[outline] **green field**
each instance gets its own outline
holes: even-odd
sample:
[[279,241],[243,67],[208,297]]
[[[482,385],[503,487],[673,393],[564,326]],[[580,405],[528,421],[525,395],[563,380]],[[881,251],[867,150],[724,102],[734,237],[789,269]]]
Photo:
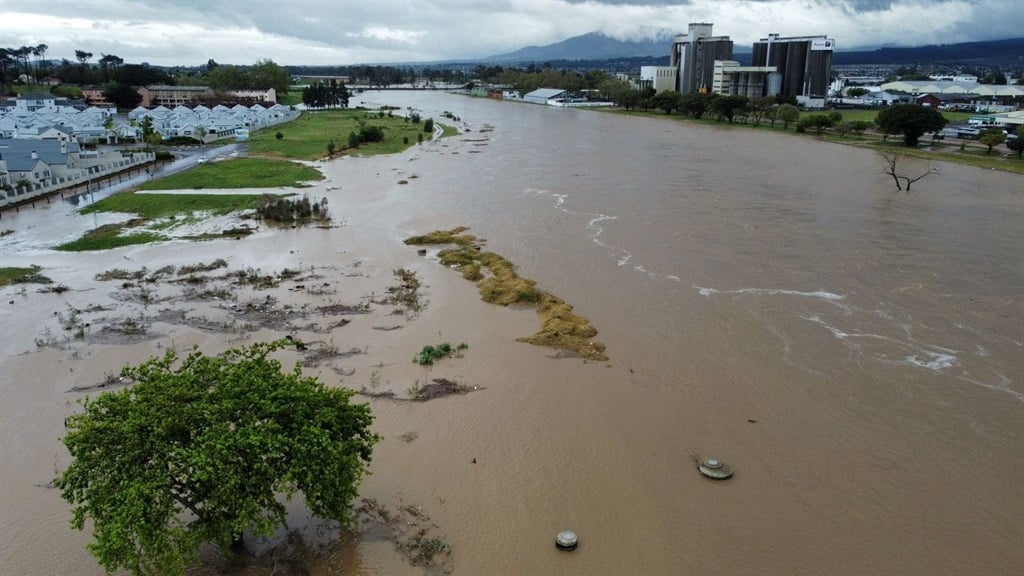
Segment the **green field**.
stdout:
[[[316,160],[328,157],[329,142],[335,143],[335,154],[369,155],[399,153],[416,144],[421,136],[423,140],[431,140],[432,134],[423,132],[423,122],[414,123],[401,116],[360,109],[349,110],[307,111],[294,121],[259,131],[256,135],[251,135],[250,154],[305,160]],[[383,142],[364,143],[357,148],[348,148],[349,135],[361,131],[361,121],[366,126],[377,126],[383,130],[385,138]],[[275,136],[279,133],[283,136],[279,139]]]
[[314,168],[286,160],[267,158],[256,158],[244,157],[202,164],[192,169],[145,183],[139,188],[143,190],[164,190],[283,187],[299,187],[305,182],[323,180],[322,174]]

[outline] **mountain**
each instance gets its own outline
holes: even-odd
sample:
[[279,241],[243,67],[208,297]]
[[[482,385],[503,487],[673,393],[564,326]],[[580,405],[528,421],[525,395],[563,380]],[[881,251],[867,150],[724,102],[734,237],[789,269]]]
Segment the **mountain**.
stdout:
[[655,56],[654,57],[668,56],[671,50],[672,38],[668,37],[654,41],[620,41],[598,32],[593,32],[544,46],[531,46],[509,53],[487,57],[483,61],[489,63],[516,63],[543,62],[555,60],[599,60]]
[[[833,65],[884,64],[906,65],[913,64],[961,64],[999,67],[1012,69],[1024,65],[1024,38],[913,47],[883,47],[872,50],[836,50],[833,59]],[[657,58],[659,62],[643,62],[647,64],[667,65],[671,49],[672,36],[665,36],[659,40],[638,42],[617,40],[598,32],[593,32],[544,46],[531,46],[509,53],[487,57],[480,62],[495,64],[545,63],[583,61],[601,61],[645,58]],[[749,65],[752,47],[744,45],[734,45],[734,59]]]
[[836,51],[833,57],[833,65],[847,65],[870,64],[878,65],[891,64],[951,64],[955,63],[1007,67],[1011,67],[1024,65],[1024,38],[912,47],[885,47],[874,50],[848,51]]

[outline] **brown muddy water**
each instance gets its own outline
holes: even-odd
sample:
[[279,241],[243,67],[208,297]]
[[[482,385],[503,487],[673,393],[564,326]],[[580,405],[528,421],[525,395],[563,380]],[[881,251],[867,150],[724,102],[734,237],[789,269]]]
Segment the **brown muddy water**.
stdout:
[[[796,137],[436,94],[364,93],[365,102],[410,107],[438,120],[449,110],[467,132],[390,158],[347,158],[321,165],[328,179],[306,191],[329,198],[335,229],[264,230],[242,241],[177,242],[90,254],[63,254],[47,248],[95,224],[64,205],[2,216],[2,266],[39,265],[70,292],[44,295],[33,285],[0,289],[0,395],[0,574],[102,574],[84,546],[89,536],[68,529],[68,508],[48,483],[68,462],[59,438],[81,392],[126,364],[194,344],[209,352],[289,333],[352,353],[308,369],[330,384],[398,393],[441,376],[482,389],[420,404],[369,398],[382,439],[361,493],[392,509],[415,506],[453,551],[437,570],[460,574],[703,574],[812,575],[1016,573],[1024,564],[1024,185],[1021,176],[945,164],[908,194],[894,192],[875,153]],[[534,312],[488,306],[469,282],[400,242],[409,235],[463,225],[594,324],[611,360],[589,363],[513,340],[539,328]],[[301,268],[305,290],[292,279],[271,290],[240,289],[225,300],[185,300],[178,285],[161,282],[144,303],[95,273],[211,262],[218,257],[234,270]],[[418,574],[388,542],[368,532],[337,547],[311,574]],[[346,316],[347,324],[312,311],[285,324],[262,326],[233,318],[230,305],[258,304],[270,294],[278,310],[367,303],[368,312]],[[399,267],[415,271],[424,284],[422,311],[404,311],[380,302]],[[467,342],[465,355],[422,368],[410,360],[424,344]],[[716,457],[735,467],[735,477],[720,483],[699,476],[694,459]],[[153,319],[165,308],[223,322],[219,330]],[[101,337],[101,328],[128,319],[147,325],[147,336]],[[92,324],[81,340],[63,330],[73,306]],[[564,528],[579,534],[580,549],[558,553],[552,540]],[[310,525],[297,509],[298,528]]]

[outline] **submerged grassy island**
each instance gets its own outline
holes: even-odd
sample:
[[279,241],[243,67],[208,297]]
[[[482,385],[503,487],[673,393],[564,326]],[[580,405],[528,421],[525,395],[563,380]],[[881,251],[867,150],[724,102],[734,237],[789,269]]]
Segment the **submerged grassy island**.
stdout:
[[534,306],[542,319],[542,329],[534,335],[517,339],[522,342],[570,350],[589,360],[602,361],[608,360],[603,344],[592,339],[598,334],[587,319],[575,313],[572,306],[556,296],[536,289],[536,281],[520,277],[515,271],[514,264],[498,254],[482,250],[475,235],[464,234],[468,227],[458,227],[450,230],[435,231],[425,235],[410,237],[404,241],[409,245],[434,245],[451,244],[455,246],[439,251],[438,256],[442,264],[459,270],[465,278],[476,284],[484,301],[505,306],[512,305]]

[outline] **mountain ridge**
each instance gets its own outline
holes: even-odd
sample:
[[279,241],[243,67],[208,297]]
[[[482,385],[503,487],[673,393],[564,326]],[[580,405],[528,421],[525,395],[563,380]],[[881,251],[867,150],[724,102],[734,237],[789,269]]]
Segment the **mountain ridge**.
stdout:
[[[936,64],[956,62],[995,66],[1024,66],[1024,37],[1007,39],[905,47],[885,46],[873,49],[836,50],[833,59],[833,65],[882,64]],[[615,39],[599,32],[592,32],[547,45],[525,47],[515,51],[483,58],[480,62],[495,64],[533,63],[552,61],[577,61],[648,57],[669,57],[671,50],[672,36],[667,36],[651,41],[624,41]],[[733,50],[737,60],[749,60],[752,46],[736,45]]]

